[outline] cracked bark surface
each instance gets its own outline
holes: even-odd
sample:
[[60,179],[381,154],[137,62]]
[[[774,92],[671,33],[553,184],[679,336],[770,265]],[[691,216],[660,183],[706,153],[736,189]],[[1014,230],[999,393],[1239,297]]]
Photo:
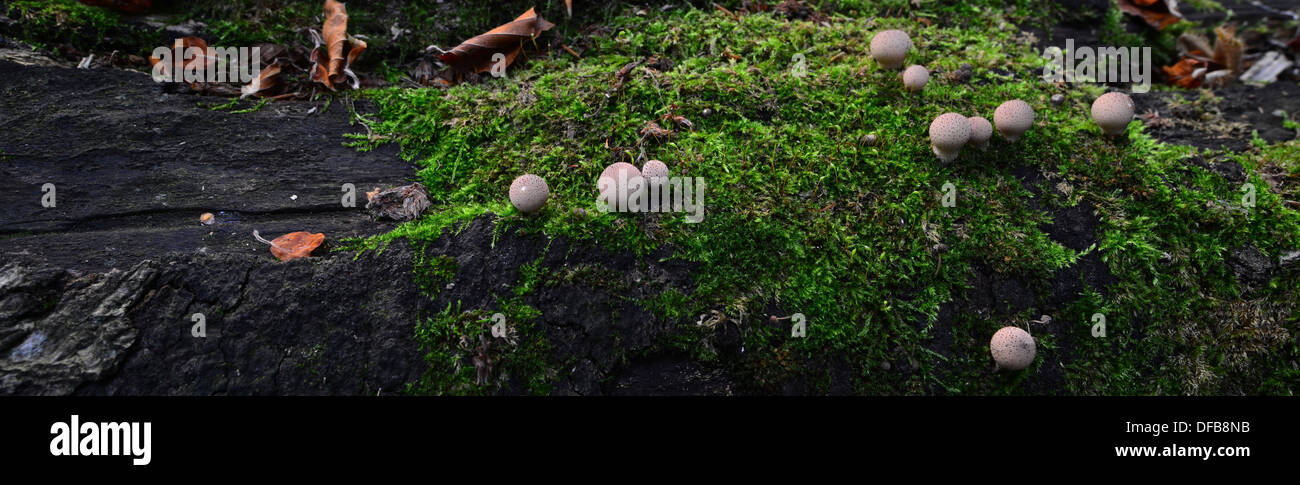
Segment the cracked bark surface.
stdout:
[[[516,282],[519,267],[542,256],[549,271],[584,265],[625,272],[616,288],[566,283],[542,287],[524,301],[543,312],[537,323],[551,344],[560,378],[556,393],[667,392],[680,388],[706,393],[730,392],[726,377],[683,356],[645,355],[680,322],[660,322],[631,298],[649,297],[665,285],[691,291],[690,268],[679,262],[655,262],[667,254],[622,255],[509,231],[494,244],[492,218],[480,218],[422,250],[455,258],[458,269],[453,286],[430,299],[413,280],[412,250],[402,242],[360,256],[317,250],[318,257],[280,263],[250,237],[254,228],[269,236],[302,229],[326,233],[329,240],[388,231],[394,224],[371,221],[364,210],[364,192],[375,186],[401,185],[414,178],[414,167],[397,156],[395,143],[367,153],[343,146],[343,133],[364,131],[350,122],[346,105],[309,115],[313,103],[272,103],[253,113],[233,114],[204,109],[226,99],[172,94],[140,72],[23,65],[0,60],[0,128],[11,134],[0,141],[0,249],[5,262],[0,278],[0,394],[165,394],[169,395],[386,394],[401,392],[427,368],[414,339],[415,322],[457,301],[467,308],[493,308]],[[355,209],[340,205],[342,183],[354,183],[362,199]],[[642,363],[684,369],[657,381],[638,369]],[[208,337],[195,339],[189,333],[196,313],[204,314]],[[41,185],[55,183],[57,206],[43,208]],[[197,223],[201,212],[215,212],[218,222],[210,227]]]
[[[393,224],[372,222],[364,209],[364,192],[376,186],[402,185],[414,177],[414,166],[397,156],[396,144],[363,153],[344,145],[343,133],[365,132],[360,125],[350,124],[349,107],[341,101],[324,110],[324,103],[293,102],[268,104],[259,110],[241,114],[209,110],[204,107],[226,103],[228,99],[168,93],[165,84],[153,83],[145,73],[121,70],[26,66],[0,59],[0,130],[7,134],[0,139],[0,251],[5,260],[49,264],[87,272],[130,267],[140,261],[173,252],[261,254],[266,248],[252,241],[253,228],[270,237],[293,231],[323,232],[332,240],[389,231]],[[343,186],[349,182],[357,188],[358,207],[342,206]],[[42,206],[42,185],[55,184],[55,207]],[[204,226],[197,221],[205,211],[216,214],[216,225]],[[361,102],[356,108],[363,113],[371,108]]]

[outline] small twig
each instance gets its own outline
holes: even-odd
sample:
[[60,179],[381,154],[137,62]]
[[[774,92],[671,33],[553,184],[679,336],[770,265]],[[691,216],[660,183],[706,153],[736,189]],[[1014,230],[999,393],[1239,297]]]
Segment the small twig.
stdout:
[[564,50],[578,59],[582,59],[581,55],[580,55],[573,50],[565,44],[561,43],[560,45],[562,48]]

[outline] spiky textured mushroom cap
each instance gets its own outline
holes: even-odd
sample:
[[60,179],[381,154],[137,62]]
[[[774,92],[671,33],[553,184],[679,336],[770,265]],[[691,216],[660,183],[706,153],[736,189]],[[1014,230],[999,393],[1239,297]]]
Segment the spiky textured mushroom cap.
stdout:
[[[597,189],[600,193],[602,198],[612,201],[620,197],[620,193],[616,191],[622,189],[622,197],[629,197],[632,193],[631,186],[633,180],[642,176],[641,172],[634,165],[624,162],[617,162],[604,169],[597,181]],[[606,190],[611,191],[608,195],[603,191],[600,190],[600,180],[609,179],[609,185]],[[620,177],[626,177],[621,182]]]
[[898,30],[885,30],[874,35],[870,43],[871,55],[876,62],[886,69],[896,69],[902,66],[907,52],[913,46],[910,37],[905,32]]
[[1033,361],[1036,354],[1036,345],[1034,339],[1024,330],[1018,327],[1008,326],[997,331],[990,340],[990,353],[1000,369],[1015,371],[1026,369]]
[[1110,92],[1101,96],[1094,101],[1091,108],[1091,114],[1094,121],[1106,135],[1123,134],[1134,115],[1134,103],[1128,95],[1120,92]]
[[510,187],[509,194],[511,202],[520,212],[527,213],[535,212],[543,206],[549,197],[549,188],[544,179],[534,174],[525,174],[515,178]]
[[1017,99],[1004,102],[995,110],[993,122],[998,132],[1004,136],[1009,141],[1014,142],[1033,125],[1035,115],[1033,110],[1027,102]]
[[970,143],[981,148],[986,147],[993,130],[992,124],[986,119],[978,116],[968,118],[971,128],[971,132]]
[[930,76],[929,72],[925,67],[918,65],[913,65],[904,70],[902,75],[904,87],[911,92],[918,92],[922,90],[928,82]]
[[648,160],[643,166],[641,172],[642,176],[653,181],[655,178],[668,177],[670,174],[667,166],[662,161],[656,160]]
[[942,161],[947,162],[956,158],[961,147],[966,144],[971,135],[971,125],[966,117],[956,113],[946,113],[933,120],[929,128],[929,134],[934,152]]
[[629,180],[642,175],[639,169],[633,165],[625,162],[617,162],[608,166],[601,172],[600,179],[608,178],[616,181],[622,176]]

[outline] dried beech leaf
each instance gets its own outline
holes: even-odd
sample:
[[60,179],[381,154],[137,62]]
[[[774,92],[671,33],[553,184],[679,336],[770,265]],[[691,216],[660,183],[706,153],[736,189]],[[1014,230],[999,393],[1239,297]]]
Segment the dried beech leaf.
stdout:
[[344,45],[347,38],[346,32],[348,17],[345,6],[341,3],[334,0],[325,0],[324,7],[325,21],[322,31],[328,56],[328,72],[332,75],[341,72],[345,59],[343,55]]
[[1177,0],[1117,0],[1117,6],[1124,13],[1141,17],[1147,24],[1160,30],[1180,21],[1184,16],[1177,10]]
[[534,38],[539,34],[554,27],[553,23],[547,21],[535,13],[535,9],[531,8],[529,10],[512,21],[466,41],[451,50],[439,55],[442,61],[462,71],[484,72],[492,69],[492,55],[500,53],[505,56],[507,66],[511,64],[523,46],[523,42]]
[[[194,70],[196,74],[202,74],[206,67],[214,63],[215,59],[210,58],[206,54],[208,46],[205,41],[201,38],[193,36],[190,36],[179,39],[183,56],[191,48],[196,48],[202,51],[204,54],[192,58],[184,62],[183,69],[187,71]],[[149,58],[150,67],[152,68],[163,60],[155,55]],[[169,64],[163,64],[161,71],[162,76],[170,76],[169,68],[173,67]],[[177,62],[173,58],[172,62]]]
[[1235,26],[1228,25],[1215,28],[1216,37],[1216,41],[1213,53],[1212,60],[1217,64],[1235,74],[1241,72],[1241,58],[1244,51],[1244,46],[1240,38],[1236,37]]
[[1206,62],[1189,57],[1184,57],[1179,62],[1172,66],[1162,66],[1169,84],[1188,89],[1200,87],[1204,80],[1204,74],[1206,70]]
[[[323,9],[325,20],[317,41],[317,45],[310,56],[312,61],[311,76],[312,81],[322,84],[328,89],[334,90],[336,85],[350,79],[353,88],[358,88],[359,82],[349,67],[367,47],[366,42],[347,34],[348,15],[344,4],[334,0],[326,0]],[[344,52],[347,45],[351,46],[345,58]],[[313,32],[313,36],[319,35]]]
[[271,253],[281,261],[286,261],[299,258],[307,257],[323,243],[325,236],[321,233],[314,234],[303,231],[299,231],[283,235],[271,241]]
[[253,79],[249,84],[241,88],[241,99],[271,88],[276,85],[276,81],[281,69],[279,62],[270,65],[262,69],[257,78]]
[[657,139],[664,138],[668,138],[672,136],[672,131],[662,127],[654,121],[648,121],[639,132],[644,137],[652,137]]

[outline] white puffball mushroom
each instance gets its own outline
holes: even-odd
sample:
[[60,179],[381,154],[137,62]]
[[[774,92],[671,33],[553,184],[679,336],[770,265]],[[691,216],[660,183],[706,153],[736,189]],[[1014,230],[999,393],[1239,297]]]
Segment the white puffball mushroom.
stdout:
[[641,170],[641,175],[646,178],[652,180],[656,178],[665,178],[670,176],[669,171],[667,166],[662,161],[656,160],[648,160],[643,166]]
[[971,128],[971,136],[969,142],[974,146],[982,150],[987,149],[988,141],[991,137],[993,129],[992,125],[987,119],[978,116],[968,118]]
[[999,369],[1014,371],[1023,370],[1031,365],[1036,355],[1036,345],[1033,337],[1020,327],[1008,326],[1000,329],[992,337],[990,343],[990,352]]
[[[657,188],[661,191],[667,182],[670,175],[667,165],[658,160],[649,160],[642,166],[641,173],[644,178],[647,185],[647,189]],[[653,194],[659,194],[663,193],[652,190],[647,192],[648,196],[653,196]]]
[[549,188],[545,181],[542,177],[532,174],[525,174],[515,178],[510,187],[509,196],[514,207],[523,213],[532,213],[543,207],[549,196]]
[[[620,199],[625,200],[633,193],[632,187],[634,179],[642,177],[641,171],[634,165],[624,162],[616,162],[603,170],[597,182],[597,189],[603,199],[613,202]],[[600,180],[608,179],[610,181],[607,190],[612,192],[607,196],[605,191],[600,191]],[[622,188],[622,194],[616,191]],[[625,177],[621,182],[620,177]]]
[[1091,107],[1091,114],[1094,121],[1106,135],[1119,135],[1124,133],[1128,125],[1133,119],[1135,109],[1132,99],[1126,94],[1119,92],[1109,92],[1096,99]]
[[906,89],[911,92],[919,92],[924,89],[930,77],[929,71],[925,67],[918,65],[913,65],[904,70],[902,75],[903,83]]
[[908,34],[899,30],[885,30],[874,35],[870,42],[870,53],[874,60],[884,68],[889,69],[896,69],[901,67],[905,59],[907,51],[911,48],[912,43]]
[[1014,142],[1033,125],[1035,115],[1028,103],[1018,99],[1003,102],[995,111],[993,122],[998,132],[1010,142]]
[[958,155],[960,148],[967,143],[971,135],[971,125],[966,117],[956,113],[946,113],[936,118],[929,127],[929,134],[934,152],[939,159],[944,162],[949,162],[955,159]]

